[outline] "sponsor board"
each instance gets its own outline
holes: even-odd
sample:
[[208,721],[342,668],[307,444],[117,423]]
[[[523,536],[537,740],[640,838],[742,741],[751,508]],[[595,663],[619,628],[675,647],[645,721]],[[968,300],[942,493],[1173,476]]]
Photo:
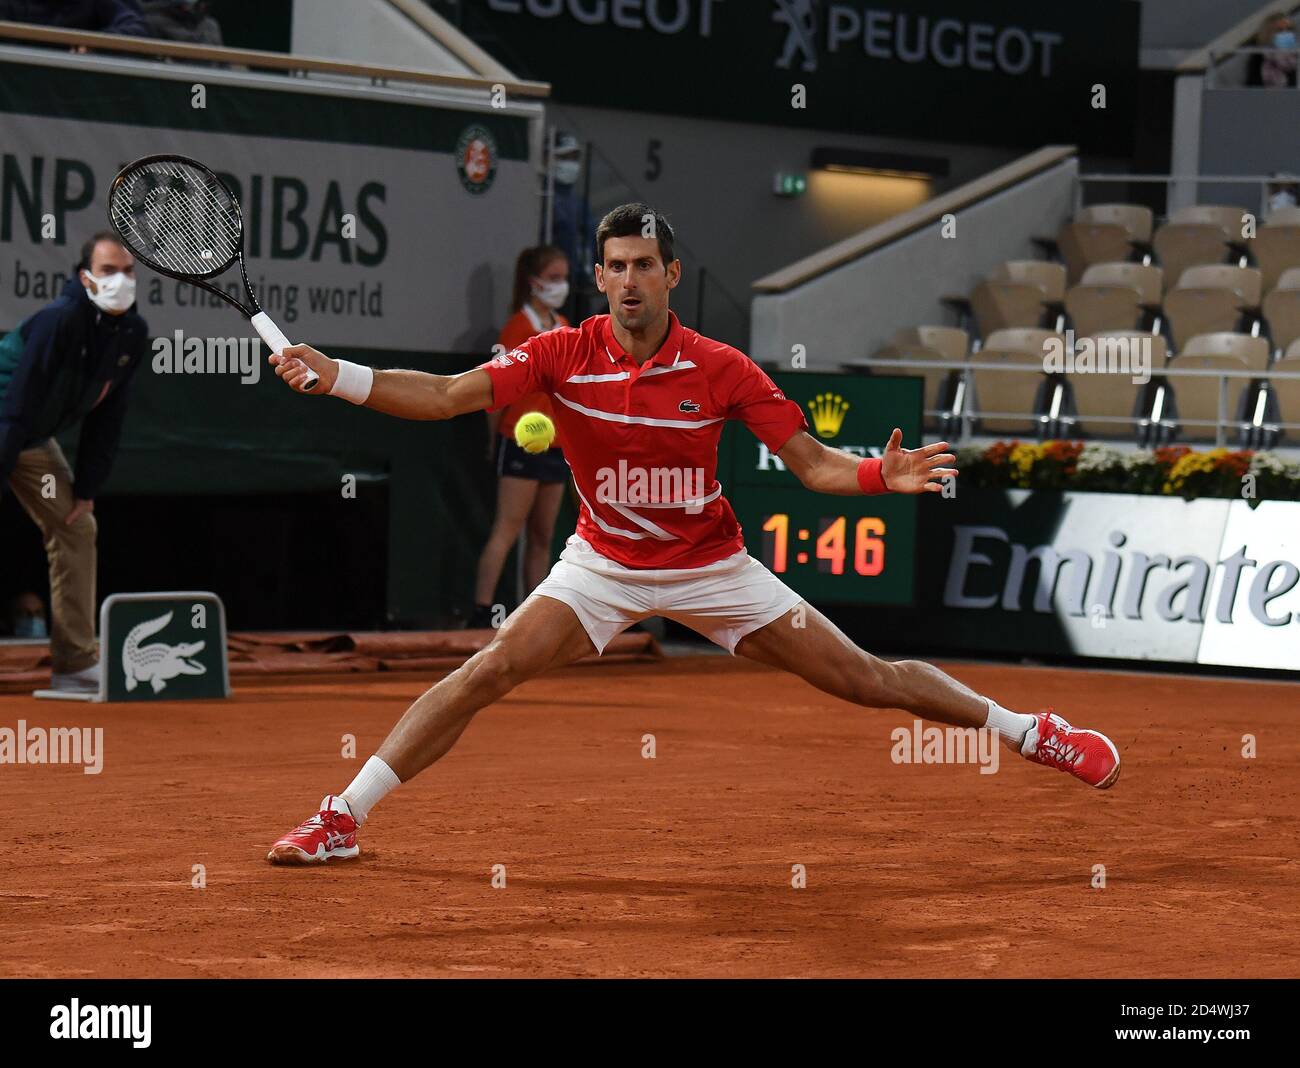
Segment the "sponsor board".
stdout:
[[1246,501],[1018,490],[965,490],[951,500],[927,501],[923,519],[923,559],[933,559],[942,566],[919,569],[924,578],[919,600],[925,622],[913,621],[915,631],[952,648],[1013,653],[1061,654],[1300,670],[1300,503],[1264,502],[1252,509]]
[[[813,604],[908,604],[912,603],[916,544],[917,498],[908,495],[834,496],[809,492],[771,451],[741,424],[732,422],[724,430],[719,457],[719,479],[742,527],[748,552]],[[879,457],[895,425],[903,431],[905,448],[921,444],[922,379],[908,376],[858,376],[800,371],[772,374],[778,392],[800,406],[809,424],[809,433],[825,444],[860,457]]]
[[223,698],[229,695],[229,684],[224,606],[216,594],[203,592],[163,592],[110,595],[101,606],[101,699],[110,702]]
[[[556,102],[608,106],[608,88],[590,73],[590,56],[615,54],[632,67],[652,69],[670,48],[675,67],[690,76],[620,85],[618,105],[626,109],[924,139],[1037,147],[1058,138],[1063,124],[1087,151],[1125,155],[1131,148],[1132,112],[1139,54],[1140,6],[1123,0],[1093,0],[1087,6],[1002,0],[995,5],[974,5],[956,0],[893,0],[886,4],[853,0],[486,0],[476,5],[472,28],[486,46],[535,57],[537,75],[551,82]],[[791,106],[795,86],[807,88],[808,104]],[[1098,84],[1109,90],[1103,107],[1097,99]]]
[[[108,186],[125,162],[150,153],[176,152],[211,164],[242,204],[248,278],[263,308],[291,338],[316,344],[443,352],[467,351],[492,332],[490,314],[509,279],[506,249],[537,229],[538,205],[528,153],[528,117],[520,112],[462,109],[405,96],[401,100],[330,94],[283,79],[284,89],[252,88],[221,72],[120,76],[94,70],[69,70],[0,58],[0,120],[6,133],[0,149],[0,331],[11,328],[60,294],[87,236],[105,229]],[[217,296],[140,268],[136,303],[155,336],[227,337],[240,322]],[[213,281],[242,299],[237,270]],[[197,85],[203,86],[202,107],[195,107]]]
[[1300,669],[1300,514],[1300,503],[1263,501],[1253,510],[1245,501],[1233,501],[1230,505],[1220,548],[1220,559],[1232,559],[1234,569],[1220,568],[1215,575],[1197,658],[1198,663]]

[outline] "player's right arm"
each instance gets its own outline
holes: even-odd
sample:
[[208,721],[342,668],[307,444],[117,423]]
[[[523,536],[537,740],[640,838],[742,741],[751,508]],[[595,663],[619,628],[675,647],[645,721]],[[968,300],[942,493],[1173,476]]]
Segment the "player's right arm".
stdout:
[[373,387],[364,407],[401,418],[420,420],[440,420],[493,407],[493,386],[490,376],[481,367],[456,375],[439,375],[407,370],[378,370],[374,372]]
[[299,392],[310,368],[320,379],[308,392],[313,396],[332,393],[386,414],[413,420],[441,420],[480,410],[496,410],[531,392],[550,392],[549,368],[557,350],[555,342],[546,335],[539,335],[477,368],[455,375],[439,375],[410,370],[376,370],[333,359],[307,345],[294,345],[269,358],[279,377]]
[[[411,370],[375,369],[368,395],[364,401],[365,407],[400,418],[415,420],[440,420],[493,407],[493,387],[491,378],[481,367],[456,375],[440,375]],[[309,367],[321,380],[307,392],[311,395],[329,394],[339,377],[342,361],[335,360],[307,345],[294,345],[269,358],[278,376],[296,390],[300,389]]]

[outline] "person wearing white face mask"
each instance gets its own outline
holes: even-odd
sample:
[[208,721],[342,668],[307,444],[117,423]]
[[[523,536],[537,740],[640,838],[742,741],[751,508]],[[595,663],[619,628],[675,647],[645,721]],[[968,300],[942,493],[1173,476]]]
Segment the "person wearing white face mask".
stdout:
[[1267,16],[1262,22],[1253,42],[1253,47],[1269,49],[1273,51],[1251,53],[1248,61],[1246,85],[1250,87],[1291,88],[1296,86],[1298,58],[1295,25],[1286,13],[1276,12]]
[[[569,472],[558,437],[555,445],[542,454],[528,454],[513,439],[516,422],[523,414],[536,411],[552,417],[552,402],[546,394],[527,395],[499,412],[488,412],[488,458],[496,460],[498,481],[495,521],[477,567],[474,602],[470,615],[470,627],[492,627],[492,604],[506,558],[525,526],[527,531],[524,559],[525,595],[543,579],[551,566],[550,545]],[[559,311],[569,294],[569,261],[558,247],[544,245],[523,250],[516,262],[512,306],[514,314],[506,322],[498,338],[499,351],[508,352],[532,336],[571,325]]]
[[[590,236],[594,233],[595,225],[583,196],[582,180],[583,168],[582,146],[571,134],[560,134],[555,145],[553,167],[554,172],[552,227],[549,235],[542,229],[538,240],[550,243],[563,250],[579,281],[591,276]],[[576,317],[582,319],[587,295],[580,293]]]
[[[57,690],[87,692],[98,688],[95,624],[97,552],[94,501],[112,469],[128,404],[129,384],[148,351],[148,326],[135,309],[135,262],[112,232],[100,232],[84,243],[76,270],[58,299],[33,313],[0,341],[0,492],[11,491],[43,533],[50,573],[52,687]],[[79,424],[80,431],[74,472],[54,436]]]
[[39,596],[32,592],[27,591],[13,598],[10,616],[10,632],[13,637],[23,639],[43,639],[48,637],[44,606]]
[[1287,175],[1275,173],[1271,182],[1267,185],[1268,201],[1268,214],[1270,218],[1277,212],[1297,207],[1297,190],[1300,186],[1295,179]]

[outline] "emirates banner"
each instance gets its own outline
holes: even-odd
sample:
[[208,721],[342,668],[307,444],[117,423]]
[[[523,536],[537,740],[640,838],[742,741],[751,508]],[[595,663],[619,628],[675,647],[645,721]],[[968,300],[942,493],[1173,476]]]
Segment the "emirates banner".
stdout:
[[948,647],[1005,653],[1056,654],[1240,666],[1300,671],[1300,503],[1210,499],[1016,490],[959,490],[955,499],[926,501],[922,514],[920,618],[898,623],[911,634],[940,635]]

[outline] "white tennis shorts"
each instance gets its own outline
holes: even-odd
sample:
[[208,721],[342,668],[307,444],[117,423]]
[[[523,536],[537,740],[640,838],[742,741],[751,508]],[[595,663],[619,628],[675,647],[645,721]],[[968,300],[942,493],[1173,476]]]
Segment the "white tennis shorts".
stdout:
[[575,534],[569,537],[559,560],[533,593],[560,601],[573,608],[599,654],[618,633],[650,616],[663,616],[689,627],[732,653],[741,638],[786,614],[803,599],[743,549],[729,557],[699,568],[644,570],[628,568],[596,552],[589,543]]

